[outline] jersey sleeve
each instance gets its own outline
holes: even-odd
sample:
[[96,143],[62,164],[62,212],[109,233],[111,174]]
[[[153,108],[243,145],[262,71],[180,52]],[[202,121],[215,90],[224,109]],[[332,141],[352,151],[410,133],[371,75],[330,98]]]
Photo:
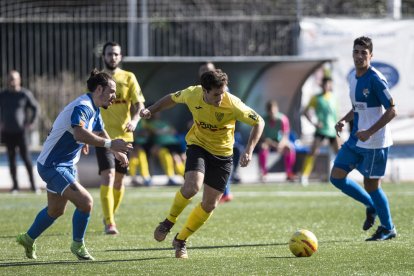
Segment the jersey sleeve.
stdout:
[[134,74],[131,73],[130,76],[128,85],[129,87],[129,93],[131,101],[134,104],[138,102],[145,102],[145,98],[144,97],[140,86]]
[[395,105],[392,97],[389,91],[388,85],[386,81],[377,77],[378,78],[374,78],[373,86],[375,94],[378,99],[385,109],[387,109],[390,107]]
[[84,105],[77,105],[79,106],[75,106],[71,115],[71,125],[72,127],[77,126],[79,126],[87,129],[89,125],[90,119],[92,118],[93,114],[92,110],[88,107]]
[[246,105],[239,99],[235,97],[233,99],[234,109],[235,107],[236,120],[240,121],[249,125],[252,126],[259,124],[260,121],[263,121],[263,118],[259,115],[252,109]]
[[183,90],[178,91],[171,94],[172,96],[172,100],[177,103],[183,103],[183,104],[187,103],[187,101],[190,95],[190,93],[192,93],[194,89],[194,87],[189,87]]

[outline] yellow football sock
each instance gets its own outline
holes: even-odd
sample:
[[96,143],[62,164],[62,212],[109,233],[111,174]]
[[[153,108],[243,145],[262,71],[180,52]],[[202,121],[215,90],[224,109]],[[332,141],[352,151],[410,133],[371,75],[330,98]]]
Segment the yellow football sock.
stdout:
[[183,162],[179,162],[179,163],[176,162],[174,163],[175,171],[178,175],[184,176],[185,170],[185,164]]
[[138,155],[140,170],[141,176],[146,179],[150,177],[148,161],[147,156],[145,150],[140,150],[138,151]]
[[170,209],[170,211],[167,217],[168,220],[173,223],[176,223],[178,217],[184,209],[191,201],[192,198],[186,199],[182,194],[180,190],[176,192],[176,194],[172,205]]
[[207,213],[202,207],[200,202],[193,210],[190,214],[184,226],[177,236],[177,239],[183,240],[187,240],[187,238],[195,232],[209,219],[213,212]]
[[173,158],[171,154],[167,148],[160,148],[159,153],[158,151],[158,156],[162,167],[167,176],[170,177],[174,176],[174,165]]
[[114,201],[113,213],[115,214],[119,207],[121,203],[125,193],[125,188],[123,185],[120,190],[115,188],[113,189]]
[[302,176],[309,177],[313,169],[314,165],[315,158],[313,156],[307,155],[305,159],[303,169]]
[[114,216],[113,212],[114,206],[114,202],[113,187],[108,186],[104,185],[100,185],[100,194],[101,202],[104,218],[106,224],[114,224]]
[[136,174],[136,169],[139,165],[139,158],[137,157],[131,157],[129,160],[129,173],[131,176],[135,176]]

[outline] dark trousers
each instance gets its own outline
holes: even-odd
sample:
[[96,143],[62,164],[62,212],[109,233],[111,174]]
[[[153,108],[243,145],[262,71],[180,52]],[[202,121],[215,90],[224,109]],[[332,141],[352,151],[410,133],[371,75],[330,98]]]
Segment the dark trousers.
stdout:
[[12,178],[13,184],[13,190],[18,190],[19,188],[17,177],[16,153],[16,149],[18,149],[21,157],[25,165],[29,178],[32,191],[36,190],[36,186],[34,180],[33,173],[33,169],[30,152],[29,153],[27,142],[27,136],[25,132],[15,133],[10,133],[2,132],[2,142],[6,145],[9,164],[10,173]]

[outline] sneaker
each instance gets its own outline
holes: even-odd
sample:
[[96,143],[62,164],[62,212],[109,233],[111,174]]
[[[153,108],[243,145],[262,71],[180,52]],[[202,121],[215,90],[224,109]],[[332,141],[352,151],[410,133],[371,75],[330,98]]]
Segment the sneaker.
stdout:
[[173,240],[172,243],[173,248],[176,250],[175,255],[176,258],[187,259],[188,257],[186,246],[186,240],[181,240],[177,239],[178,233]]
[[221,197],[219,202],[222,203],[228,202],[232,200],[233,200],[233,195],[231,194],[226,194],[228,195],[224,195]]
[[21,233],[16,237],[16,241],[25,248],[25,253],[27,258],[32,259],[37,259],[35,241],[28,236],[27,233]]
[[175,179],[171,178],[170,177],[166,185],[167,186],[181,186]]
[[374,212],[372,208],[367,208],[366,211],[366,218],[363,225],[363,230],[366,231],[370,229],[374,224],[375,223],[376,213],[374,208]]
[[379,226],[375,233],[373,234],[371,238],[366,239],[366,241],[382,241],[391,239],[396,237],[397,236],[397,232],[394,226],[393,229],[389,230],[382,226]]
[[149,176],[148,178],[144,178],[144,180],[143,183],[144,181],[144,186],[152,186],[152,180]]
[[160,242],[164,240],[170,231],[174,224],[168,220],[166,218],[164,221],[159,223],[154,232],[154,239]]
[[70,250],[71,248],[71,252],[80,260],[95,260],[89,253],[84,243],[83,242],[79,242],[73,241]]
[[301,176],[301,180],[299,181],[301,181],[301,185],[304,187],[310,186],[309,185],[309,178],[305,176]]
[[290,182],[294,182],[296,177],[296,175],[294,173],[290,172],[288,173],[287,174],[286,181]]

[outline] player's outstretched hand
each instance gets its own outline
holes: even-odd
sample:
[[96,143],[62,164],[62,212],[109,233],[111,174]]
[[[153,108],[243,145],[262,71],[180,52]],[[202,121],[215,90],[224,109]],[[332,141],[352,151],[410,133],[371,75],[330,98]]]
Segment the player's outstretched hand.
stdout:
[[133,148],[132,144],[124,141],[125,140],[119,139],[114,139],[116,140],[112,140],[111,146],[111,150],[112,150],[116,152],[124,152],[124,153],[129,151],[133,149]]
[[146,119],[150,119],[152,114],[151,115],[151,111],[149,109],[145,108],[141,110],[140,113],[140,117]]
[[120,161],[120,165],[123,167],[127,167],[129,165],[129,161],[127,155],[124,153],[118,152],[114,152],[114,155],[117,160]]

